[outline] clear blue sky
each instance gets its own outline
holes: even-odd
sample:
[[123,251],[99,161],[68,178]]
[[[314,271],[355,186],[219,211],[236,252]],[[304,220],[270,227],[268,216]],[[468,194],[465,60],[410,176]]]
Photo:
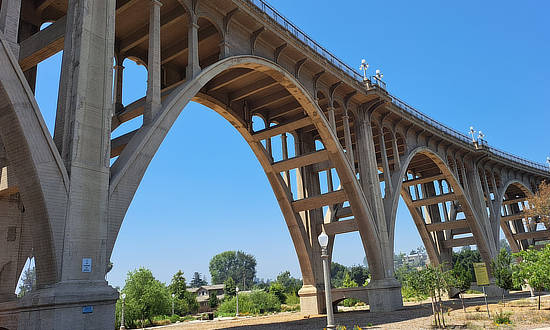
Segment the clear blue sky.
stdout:
[[[364,57],[370,64],[370,71],[381,69],[391,92],[436,119],[466,133],[470,125],[483,130],[489,143],[512,153],[540,162],[550,155],[548,128],[550,121],[550,25],[548,21],[550,3],[543,1],[359,1],[303,1],[273,0],[272,4],[316,40],[355,68]],[[280,271],[289,270],[296,278],[301,276],[295,252],[282,215],[262,169],[244,140],[228,122],[214,112],[197,104],[190,104],[183,112],[152,162],[129,210],[119,235],[112,258],[114,267],[107,277],[112,285],[122,286],[127,272],[141,266],[150,268],[158,279],[167,282],[178,269],[183,270],[189,280],[194,270],[208,275],[208,261],[214,254],[227,250],[242,250],[256,255],[258,278],[274,278]],[[38,75],[38,101],[49,128],[53,129],[61,57],[60,53],[40,65]],[[396,251],[408,252],[422,243],[407,209],[400,204],[396,229]],[[357,233],[337,236],[333,260],[348,265],[363,263],[364,252]],[[126,104],[145,95],[146,72],[143,68],[126,62],[124,100]],[[130,130],[134,123],[120,130]]]

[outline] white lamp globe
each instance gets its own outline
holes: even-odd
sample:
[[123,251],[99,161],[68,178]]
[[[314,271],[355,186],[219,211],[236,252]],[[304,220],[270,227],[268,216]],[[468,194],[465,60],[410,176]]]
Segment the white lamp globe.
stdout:
[[327,234],[324,232],[322,232],[318,237],[318,239],[319,243],[322,248],[326,248],[328,245],[329,238]]

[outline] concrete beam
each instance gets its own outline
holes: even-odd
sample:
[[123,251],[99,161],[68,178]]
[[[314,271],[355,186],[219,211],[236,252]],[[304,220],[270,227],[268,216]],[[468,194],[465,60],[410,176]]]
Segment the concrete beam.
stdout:
[[352,216],[354,215],[350,206],[347,207],[339,208],[336,212],[335,218],[339,219]]
[[463,246],[476,245],[476,242],[473,236],[469,237],[459,238],[455,239],[445,240],[441,242],[443,247],[446,248],[462,247]]
[[443,202],[456,200],[456,196],[455,193],[446,193],[448,194],[437,195],[439,196],[430,197],[412,201],[411,204],[414,207],[424,206],[437,204]]
[[426,229],[431,232],[439,231],[448,230],[454,229],[469,228],[469,226],[467,220],[463,219],[461,220],[450,221],[427,224],[426,225]]
[[521,212],[519,213],[506,216],[502,216],[501,219],[502,222],[517,220],[525,218],[525,216],[524,212]]
[[278,125],[258,131],[252,135],[255,140],[258,141],[264,140],[269,138],[280,134],[294,131],[300,128],[308,126],[313,124],[312,120],[308,117],[303,118],[286,124]]
[[275,81],[270,77],[265,78],[259,81],[255,81],[251,84],[240,89],[236,92],[229,95],[229,100],[232,102],[236,102],[241,100],[258,92],[263,91],[271,87],[279,85],[279,82]]
[[518,198],[509,200],[505,200],[503,201],[503,205],[508,205],[517,203],[526,201],[529,200],[525,197],[520,197],[522,198]]
[[302,199],[298,200],[292,202],[292,206],[295,212],[299,212],[304,211],[316,209],[328,205],[332,205],[344,202],[348,200],[347,193],[343,190],[339,190],[316,196]]
[[445,178],[446,177],[442,174],[434,176],[423,178],[419,178],[403,181],[403,186],[406,187],[413,185],[421,184],[435,181],[436,180],[440,180]]
[[515,234],[512,235],[515,240],[536,239],[550,239],[550,230],[541,230],[543,231],[526,232]]
[[63,50],[66,25],[66,15],[49,26],[33,35],[27,39],[23,40],[20,44],[20,51],[19,62],[23,71],[29,70],[31,68],[60,51]]
[[345,233],[358,231],[358,227],[357,223],[355,219],[350,219],[348,220],[344,220],[330,223],[322,224],[323,230],[327,235],[332,235]]
[[298,168],[328,160],[329,157],[327,149],[314,152],[310,153],[287,159],[287,160],[280,161],[272,164],[274,170],[278,173],[292,169]]
[[120,155],[126,146],[130,141],[135,134],[139,129],[138,129],[125,134],[111,140],[111,150],[110,157],[113,158]]

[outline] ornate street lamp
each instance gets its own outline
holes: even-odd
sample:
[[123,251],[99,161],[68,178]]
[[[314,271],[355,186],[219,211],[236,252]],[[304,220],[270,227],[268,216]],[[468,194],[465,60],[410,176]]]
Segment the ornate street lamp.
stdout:
[[327,249],[329,241],[328,235],[323,231],[318,237],[319,244],[321,247],[321,255],[323,267],[324,278],[325,294],[325,298],[327,314],[327,329],[335,329],[332,301],[331,293],[330,272],[330,267],[328,263],[328,254]]
[[550,157],[547,157],[546,162],[547,162],[549,166],[549,171],[550,169]]
[[475,143],[477,142],[475,138],[475,135],[476,131],[475,131],[473,126],[470,126],[470,129],[469,134],[472,138],[472,142]]
[[172,314],[170,315],[174,315],[174,305],[175,295],[176,294],[172,293]]
[[236,287],[236,317],[240,316],[239,315],[239,310],[238,297],[239,289],[240,288]]
[[359,70],[363,71],[363,81],[366,82],[368,81],[367,74],[367,70],[369,66],[365,59],[362,59],[361,64]]
[[124,316],[125,308],[125,302],[126,294],[124,293],[123,292],[121,296],[122,300],[121,317],[121,323],[120,330],[124,330],[126,329],[125,324]]

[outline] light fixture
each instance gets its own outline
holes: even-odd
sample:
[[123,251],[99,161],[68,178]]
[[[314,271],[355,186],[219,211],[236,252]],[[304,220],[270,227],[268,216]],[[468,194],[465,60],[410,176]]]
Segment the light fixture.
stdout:
[[329,237],[328,236],[325,232],[323,232],[318,236],[318,240],[320,245],[323,249],[326,249],[328,246]]
[[368,80],[367,75],[367,70],[369,66],[365,59],[362,59],[361,64],[359,70],[363,71],[363,81],[367,81]]

